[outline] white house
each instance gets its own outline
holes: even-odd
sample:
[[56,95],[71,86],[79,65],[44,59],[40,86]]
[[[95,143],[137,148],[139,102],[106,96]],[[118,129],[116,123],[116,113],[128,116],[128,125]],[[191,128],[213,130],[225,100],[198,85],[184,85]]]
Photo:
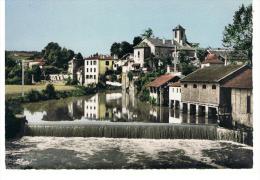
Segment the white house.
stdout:
[[169,106],[172,107],[176,108],[180,108],[181,96],[181,84],[178,80],[178,82],[173,83],[169,85]]

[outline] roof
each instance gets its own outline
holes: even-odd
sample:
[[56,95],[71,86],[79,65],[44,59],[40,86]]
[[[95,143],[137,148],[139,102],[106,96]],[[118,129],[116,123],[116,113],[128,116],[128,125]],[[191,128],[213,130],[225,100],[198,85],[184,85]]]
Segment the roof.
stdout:
[[173,30],[173,31],[176,30],[181,30],[179,29],[184,30],[185,30],[180,24],[176,26]]
[[210,53],[217,54],[215,55],[220,56],[225,59],[226,57],[227,59],[228,60],[248,60],[248,55],[247,51],[243,50],[221,49],[209,49],[208,52]]
[[153,38],[145,38],[149,41],[155,46],[163,47],[174,48],[176,44],[176,41],[167,39]]
[[218,67],[213,66],[205,67],[201,69],[199,69],[188,75],[185,78],[181,79],[181,82],[218,82],[230,74],[234,73],[235,72],[245,66],[246,65],[229,65],[227,66],[216,66]]
[[180,81],[173,83],[168,86],[170,87],[181,87],[181,85]]
[[202,64],[209,64],[207,63],[212,64],[223,64],[225,63],[221,61],[216,54],[208,54],[204,61],[203,60]]
[[252,84],[252,69],[246,69],[246,70],[242,72],[233,78],[227,81],[223,86],[224,87],[231,88],[248,89],[252,89],[253,85]]
[[140,42],[139,44],[134,47],[137,48],[148,48],[150,46],[146,45],[148,44],[144,42]]
[[112,56],[99,55],[97,56],[91,56],[83,59],[86,60],[117,60],[119,59],[114,59],[114,57]]
[[178,77],[171,74],[164,74],[166,75],[162,75],[157,78],[153,81],[148,84],[147,86],[150,87],[159,87],[163,85],[171,80],[176,77]]

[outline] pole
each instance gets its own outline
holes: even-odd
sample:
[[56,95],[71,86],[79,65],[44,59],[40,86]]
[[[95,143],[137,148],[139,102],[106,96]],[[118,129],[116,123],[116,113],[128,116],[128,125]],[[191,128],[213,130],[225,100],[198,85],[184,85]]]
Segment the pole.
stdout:
[[22,96],[24,96],[24,60],[22,60]]

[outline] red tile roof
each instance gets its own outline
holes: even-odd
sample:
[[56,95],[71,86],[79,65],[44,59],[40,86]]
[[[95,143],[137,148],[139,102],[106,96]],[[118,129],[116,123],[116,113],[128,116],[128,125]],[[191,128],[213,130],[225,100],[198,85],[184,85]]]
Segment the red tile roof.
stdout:
[[209,64],[207,63],[214,64],[223,64],[225,63],[221,61],[216,54],[208,54],[204,61],[203,60],[202,64]]
[[252,84],[252,69],[246,69],[246,70],[236,76],[228,81],[222,86],[224,87],[231,88],[248,89],[252,89],[253,85]]
[[175,76],[171,74],[164,74],[166,75],[162,75],[157,78],[153,81],[148,84],[147,87],[159,87],[163,85],[171,80],[176,77],[177,76]]

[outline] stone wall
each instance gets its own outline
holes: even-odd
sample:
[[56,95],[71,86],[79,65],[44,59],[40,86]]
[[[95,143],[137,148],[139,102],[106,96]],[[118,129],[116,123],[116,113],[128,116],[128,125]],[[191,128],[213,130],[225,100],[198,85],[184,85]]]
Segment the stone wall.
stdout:
[[[246,126],[252,127],[253,125],[253,97],[252,90],[246,89],[232,89],[231,95],[232,111],[232,117],[233,121]],[[247,111],[247,97],[250,96],[250,106],[251,106],[249,114]]]
[[[209,83],[182,83],[181,88],[182,95],[181,100],[184,102],[194,102],[202,104],[209,104],[218,106],[219,102],[220,89],[219,84]],[[213,84],[214,85],[216,85],[216,89],[212,89]],[[203,85],[206,85],[206,89],[203,89]],[[197,88],[194,88],[193,85],[197,85]],[[187,84],[187,86],[185,89],[184,84]]]

